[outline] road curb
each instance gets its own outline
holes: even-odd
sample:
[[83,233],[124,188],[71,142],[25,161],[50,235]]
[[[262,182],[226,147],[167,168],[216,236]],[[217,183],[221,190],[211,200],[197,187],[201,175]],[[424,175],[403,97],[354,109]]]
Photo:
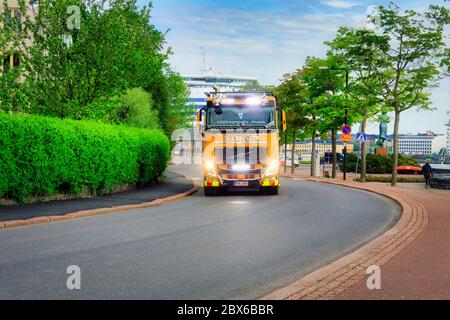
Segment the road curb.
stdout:
[[[367,276],[367,267],[374,265],[381,267],[392,259],[422,233],[429,221],[429,213],[422,204],[410,198],[397,196],[382,188],[371,186],[332,181],[326,181],[312,178],[302,179],[303,180],[330,184],[368,191],[392,199],[402,207],[403,211],[399,221],[391,228],[378,237],[347,255],[321,268],[310,273],[293,283],[263,297],[262,300],[325,300],[330,299],[356,284]],[[286,178],[293,178],[291,175]]]
[[56,222],[65,221],[89,217],[120,212],[128,212],[128,211],[155,207],[185,198],[195,193],[200,189],[199,185],[193,183],[193,187],[187,191],[167,197],[153,200],[153,201],[132,205],[125,205],[103,208],[84,210],[71,213],[64,215],[56,215],[44,216],[23,220],[15,220],[0,222],[0,229],[10,229],[14,228],[40,224],[46,224]]

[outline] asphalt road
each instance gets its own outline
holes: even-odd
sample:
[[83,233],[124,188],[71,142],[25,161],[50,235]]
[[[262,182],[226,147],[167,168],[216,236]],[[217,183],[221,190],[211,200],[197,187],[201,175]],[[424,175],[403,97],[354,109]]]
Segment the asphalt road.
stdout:
[[[309,272],[353,250],[383,232],[398,219],[400,209],[394,202],[375,195],[346,188],[310,182],[283,180],[280,196],[263,196],[243,194],[211,198],[205,198],[201,192],[186,199],[155,208],[44,225],[40,225],[0,231],[0,299],[252,299],[260,297],[292,282]],[[66,289],[67,267],[75,264],[81,268],[81,290]],[[184,174],[197,175],[197,171],[183,169]]]

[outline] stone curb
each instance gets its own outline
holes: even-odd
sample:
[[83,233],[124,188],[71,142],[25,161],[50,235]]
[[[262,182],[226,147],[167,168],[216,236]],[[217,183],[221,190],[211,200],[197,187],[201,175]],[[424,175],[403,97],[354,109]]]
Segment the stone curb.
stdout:
[[185,198],[197,192],[200,188],[195,182],[192,188],[182,193],[167,197],[153,200],[154,201],[131,205],[125,205],[103,208],[79,211],[64,215],[43,216],[24,220],[15,220],[0,222],[0,229],[9,229],[39,224],[43,224],[55,222],[64,221],[88,217],[115,213],[154,207]]
[[[382,188],[377,188],[350,183],[320,180],[320,179],[309,178],[302,180],[332,184],[363,190],[378,194],[389,198],[399,203],[403,210],[401,217],[397,224],[378,237],[351,253],[317,270],[310,273],[293,283],[263,297],[262,300],[317,300],[330,299],[356,284],[367,276],[366,270],[370,266],[375,265],[380,267],[392,259],[420,235],[427,225],[429,220],[429,213],[422,204],[410,198],[397,196]],[[292,179],[292,176],[285,176]]]

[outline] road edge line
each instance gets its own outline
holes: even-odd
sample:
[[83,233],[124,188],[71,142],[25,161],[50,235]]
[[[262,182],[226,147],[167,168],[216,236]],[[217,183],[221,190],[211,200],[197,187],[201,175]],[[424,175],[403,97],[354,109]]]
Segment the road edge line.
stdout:
[[379,236],[344,256],[307,274],[296,281],[267,295],[263,296],[260,300],[328,300],[356,284],[367,276],[367,268],[372,265],[382,266],[391,260],[405,248],[423,232],[429,221],[429,213],[422,204],[408,197],[401,197],[382,190],[375,190],[369,186],[364,186],[333,181],[326,181],[318,179],[306,178],[301,180],[328,184],[363,190],[386,197],[398,203],[402,209],[401,217],[396,224]]

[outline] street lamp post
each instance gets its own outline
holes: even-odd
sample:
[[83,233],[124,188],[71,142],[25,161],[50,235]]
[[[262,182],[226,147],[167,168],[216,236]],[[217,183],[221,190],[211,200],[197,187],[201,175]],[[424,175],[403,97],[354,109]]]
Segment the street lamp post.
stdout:
[[[345,125],[348,125],[348,95],[349,75],[349,71],[350,70],[346,69],[346,93],[345,112],[345,120],[344,118]],[[345,141],[344,146],[344,160],[343,177],[344,181],[347,180],[346,173],[347,148],[347,144]]]

